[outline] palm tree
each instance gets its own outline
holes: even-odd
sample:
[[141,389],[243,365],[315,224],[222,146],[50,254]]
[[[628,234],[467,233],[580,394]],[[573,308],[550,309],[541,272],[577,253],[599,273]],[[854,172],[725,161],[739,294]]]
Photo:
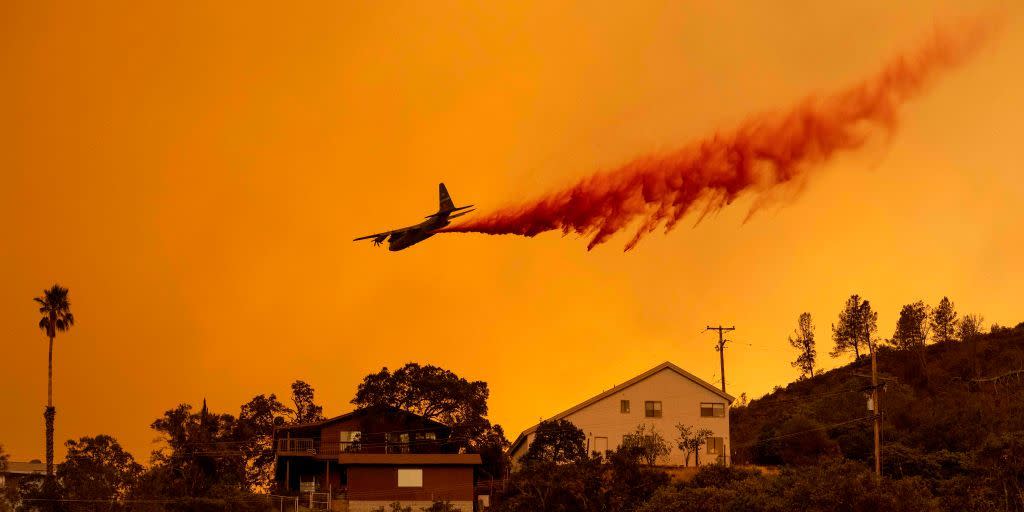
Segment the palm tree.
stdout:
[[48,401],[44,416],[46,423],[46,453],[47,475],[51,478],[54,474],[53,467],[53,442],[55,410],[52,399],[53,351],[53,343],[57,333],[66,331],[74,325],[74,317],[70,310],[70,303],[68,299],[68,289],[62,287],[58,284],[54,284],[51,288],[44,290],[44,296],[33,298],[40,306],[39,311],[42,316],[38,325],[46,334],[49,339],[48,366]]

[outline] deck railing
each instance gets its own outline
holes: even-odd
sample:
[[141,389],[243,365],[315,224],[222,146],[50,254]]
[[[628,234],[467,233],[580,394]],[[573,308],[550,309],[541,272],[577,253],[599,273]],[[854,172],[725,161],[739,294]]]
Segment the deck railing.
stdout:
[[277,450],[279,454],[298,455],[306,454],[313,455],[317,453],[319,446],[319,440],[308,438],[283,438],[278,439]]
[[379,442],[364,441],[358,442],[325,441],[314,438],[278,438],[276,445],[277,455],[292,456],[335,457],[343,453],[385,453],[392,454],[415,453],[446,453],[443,442],[436,440],[416,440],[404,442],[383,440]]

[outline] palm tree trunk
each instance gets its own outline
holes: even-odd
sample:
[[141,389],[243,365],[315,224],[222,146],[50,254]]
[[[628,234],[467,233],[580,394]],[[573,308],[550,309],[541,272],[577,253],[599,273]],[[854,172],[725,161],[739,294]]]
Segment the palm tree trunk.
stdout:
[[50,335],[49,340],[48,363],[48,400],[47,404],[48,408],[53,408],[52,397],[52,380],[53,370],[52,365],[53,343],[54,338]]
[[54,427],[55,409],[52,402],[52,376],[53,372],[52,367],[53,337],[49,336],[48,366],[48,400],[46,409],[44,415],[45,420],[46,458],[47,476],[52,477],[54,473],[54,454],[53,445]]
[[47,476],[52,477],[54,473],[54,455],[53,444],[54,428],[55,408],[51,406],[48,406],[44,414],[45,422],[46,444],[46,456]]

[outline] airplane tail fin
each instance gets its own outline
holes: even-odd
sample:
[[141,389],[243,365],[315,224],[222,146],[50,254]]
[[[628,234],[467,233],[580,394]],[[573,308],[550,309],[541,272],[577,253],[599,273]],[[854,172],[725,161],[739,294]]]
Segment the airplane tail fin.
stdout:
[[455,206],[444,184],[445,183],[439,183],[439,212],[447,212],[455,210]]

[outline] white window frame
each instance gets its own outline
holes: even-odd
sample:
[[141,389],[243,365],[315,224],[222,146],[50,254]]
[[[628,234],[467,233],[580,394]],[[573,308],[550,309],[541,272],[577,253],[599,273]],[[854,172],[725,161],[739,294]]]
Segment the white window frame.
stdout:
[[361,431],[339,431],[339,446],[342,451],[351,451],[361,440]]
[[[723,437],[709,437],[707,444],[706,442],[707,454],[723,455],[725,449],[725,445]],[[721,448],[721,452],[719,451],[719,447]]]
[[[646,400],[645,403],[644,408],[645,418],[659,418],[663,417],[663,405],[662,401]],[[652,404],[652,408],[648,409],[647,404]]]
[[339,431],[339,439],[341,443],[345,444],[349,444],[359,442],[361,438],[361,431]]
[[[725,417],[725,410],[726,412],[725,404],[720,402],[702,402],[700,405],[700,416],[708,418],[720,418]],[[711,411],[711,415],[704,415],[704,411],[707,406]],[[717,414],[720,410],[721,414]]]

